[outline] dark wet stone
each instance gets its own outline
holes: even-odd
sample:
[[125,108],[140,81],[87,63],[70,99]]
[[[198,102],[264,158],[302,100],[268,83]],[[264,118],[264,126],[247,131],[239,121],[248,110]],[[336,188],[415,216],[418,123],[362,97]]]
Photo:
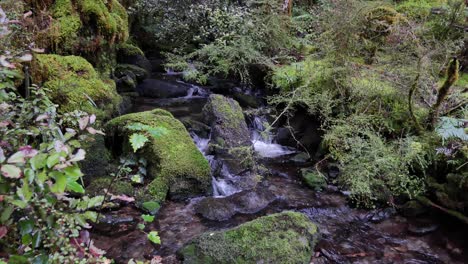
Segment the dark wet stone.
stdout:
[[412,234],[421,236],[424,235],[431,233],[437,230],[439,226],[438,224],[430,221],[424,220],[417,220],[417,221],[410,223],[408,227],[408,231]]
[[405,216],[412,217],[420,215],[425,213],[426,211],[427,213],[427,208],[416,200],[411,200],[413,201],[409,201],[402,206],[401,209],[401,213]]
[[124,234],[135,230],[138,223],[133,216],[107,214],[102,218],[100,222],[94,225],[94,230],[101,233],[104,233],[109,236]]
[[218,221],[224,221],[228,220],[237,214],[254,214],[266,208],[276,199],[275,195],[268,190],[263,188],[261,189],[249,190],[240,192],[227,197],[218,198],[210,197],[204,198],[196,205],[195,210],[198,214],[200,214],[206,219]]
[[143,96],[155,98],[172,98],[183,97],[187,95],[189,90],[191,87],[190,85],[178,82],[158,80],[156,79],[146,79],[140,84],[136,88],[139,94]]
[[369,220],[374,223],[379,223],[387,219],[396,214],[396,210],[393,208],[386,208],[382,210],[379,210],[371,214]]

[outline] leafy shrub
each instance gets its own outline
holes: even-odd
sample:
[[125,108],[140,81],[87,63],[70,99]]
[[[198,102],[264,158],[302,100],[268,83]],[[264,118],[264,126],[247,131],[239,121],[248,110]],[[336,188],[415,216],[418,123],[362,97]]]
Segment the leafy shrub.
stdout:
[[341,168],[341,173],[339,181],[343,186],[351,191],[351,197],[358,205],[367,207],[372,206],[375,202],[390,201],[393,196],[399,196],[403,195],[412,198],[416,197],[424,192],[424,178],[415,176],[414,171],[410,168],[418,168],[423,170],[428,166],[427,157],[427,151],[421,143],[411,138],[407,138],[398,142],[392,142],[388,143],[378,134],[369,129],[363,130],[362,126],[357,127],[352,124],[341,124],[330,127],[332,128],[324,135],[324,142],[330,151],[331,157],[340,162]]

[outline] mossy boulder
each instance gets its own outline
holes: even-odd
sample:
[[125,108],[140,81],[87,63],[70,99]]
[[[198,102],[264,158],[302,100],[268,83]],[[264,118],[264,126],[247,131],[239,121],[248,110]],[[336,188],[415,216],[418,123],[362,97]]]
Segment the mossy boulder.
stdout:
[[[140,127],[139,133],[143,133],[147,135],[149,139],[144,148],[137,153],[145,158],[148,163],[148,176],[153,178],[146,188],[148,193],[153,197],[154,201],[159,202],[166,200],[167,193],[172,199],[182,199],[198,195],[206,194],[210,190],[211,184],[210,167],[208,162],[197,148],[189,134],[182,123],[173,117],[171,113],[160,109],[156,109],[151,111],[129,114],[111,120],[106,126],[108,135],[112,137],[111,140],[114,153],[118,154],[121,152],[131,152],[128,141],[129,135],[135,132],[134,127]],[[154,131],[161,132],[156,135]]]
[[226,231],[205,233],[195,239],[179,251],[184,263],[189,264],[201,263],[206,264],[214,263],[219,264],[232,263],[310,263],[314,248],[319,238],[317,226],[308,219],[306,215],[294,212],[284,212],[282,213],[265,216]]
[[147,72],[151,73],[153,69],[152,68],[151,62],[145,57],[145,55],[141,49],[135,45],[130,43],[123,43],[118,46],[117,51],[117,59],[118,63],[135,65],[146,70]]
[[110,79],[102,79],[88,61],[81,57],[75,56],[64,56],[48,54],[44,55],[37,55],[34,61],[33,67],[34,71],[32,74],[35,83],[41,84],[46,88],[50,90],[50,96],[55,103],[59,104],[59,110],[62,112],[70,112],[76,110],[80,110],[98,115],[101,119],[110,117],[113,113],[117,112],[121,99],[116,90],[115,83]]
[[252,166],[251,161],[252,150],[250,137],[250,133],[247,126],[242,109],[238,102],[230,98],[227,98],[221,95],[214,94],[209,97],[208,101],[203,110],[204,119],[206,124],[210,125],[212,129],[211,151],[215,153],[225,161],[228,167],[231,172],[237,174]]
[[124,76],[133,74],[135,76],[135,80],[136,82],[140,82],[147,78],[149,74],[150,73],[146,70],[140,67],[134,65],[128,64],[120,64],[116,66],[115,71],[114,73],[117,78],[123,77]]

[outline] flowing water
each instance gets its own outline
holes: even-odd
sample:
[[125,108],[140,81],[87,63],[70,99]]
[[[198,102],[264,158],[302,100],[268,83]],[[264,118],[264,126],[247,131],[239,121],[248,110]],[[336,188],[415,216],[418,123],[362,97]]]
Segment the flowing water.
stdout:
[[[352,208],[348,205],[346,195],[333,185],[320,192],[313,191],[302,182],[299,176],[299,170],[304,167],[309,167],[314,164],[297,164],[290,159],[298,150],[276,144],[272,133],[265,130],[266,116],[254,116],[250,123],[252,143],[260,161],[270,172],[257,187],[274,194],[275,200],[254,214],[236,214],[226,221],[210,221],[196,213],[195,207],[204,197],[195,198],[184,202],[167,201],[163,204],[151,229],[159,231],[162,244],[156,248],[146,241],[146,236],[134,228],[124,234],[94,235],[97,245],[108,251],[108,255],[115,258],[119,263],[124,263],[130,258],[143,256],[150,259],[155,255],[163,256],[163,263],[180,263],[176,256],[176,251],[193,238],[202,233],[230,228],[264,215],[289,210],[299,211],[309,216],[311,220],[318,224],[322,238],[310,263],[405,263],[409,264],[430,263],[465,263],[468,258],[468,243],[464,241],[467,230],[459,223],[451,225],[444,222],[443,218],[433,214],[418,218],[408,218],[401,216],[392,208],[387,208],[371,211]],[[159,107],[169,110],[178,118],[199,118],[208,93],[200,87],[192,86],[185,98],[160,99],[138,98],[135,111],[143,111]],[[213,175],[213,196],[224,199],[241,191],[236,182],[243,180],[240,176],[232,174],[224,167],[218,175]],[[210,138],[204,138],[191,131],[194,142],[213,167],[217,161],[215,156],[206,155]],[[114,213],[137,218],[138,211],[129,205]]]

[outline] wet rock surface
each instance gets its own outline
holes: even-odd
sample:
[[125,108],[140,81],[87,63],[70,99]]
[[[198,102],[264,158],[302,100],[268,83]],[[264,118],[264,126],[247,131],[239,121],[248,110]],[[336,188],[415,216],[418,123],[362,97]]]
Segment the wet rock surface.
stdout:
[[210,197],[204,198],[196,205],[195,210],[198,214],[202,215],[205,219],[217,221],[224,221],[228,220],[237,214],[252,214],[257,213],[264,209],[277,199],[273,193],[267,189],[259,188],[255,188],[257,189],[244,191],[225,197],[218,198],[214,197]]
[[182,97],[186,96],[188,92],[191,87],[190,85],[176,82],[156,79],[146,79],[140,84],[136,88],[137,92],[142,96],[153,98],[173,98]]

